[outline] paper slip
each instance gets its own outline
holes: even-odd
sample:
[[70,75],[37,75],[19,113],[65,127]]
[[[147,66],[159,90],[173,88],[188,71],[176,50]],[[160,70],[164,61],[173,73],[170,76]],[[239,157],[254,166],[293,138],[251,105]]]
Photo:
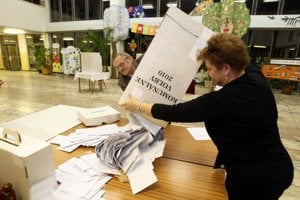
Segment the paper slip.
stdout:
[[205,127],[200,127],[202,128],[196,127],[198,128],[187,128],[187,129],[196,141],[197,140],[211,140],[211,139],[207,132]]
[[119,127],[115,124],[108,124],[110,125],[105,125],[97,127],[91,128],[76,129],[76,131],[72,133],[67,136],[62,136],[60,135],[54,138],[50,141],[52,143],[61,145],[57,148],[60,150],[68,152],[71,152],[81,146],[93,147],[100,143],[102,140],[107,139],[109,135],[115,134],[120,132],[129,131],[134,129],[141,128],[141,126],[133,126],[132,128],[128,126],[120,127]]
[[108,174],[100,173],[95,174],[91,176],[88,172],[93,167],[88,163],[80,158],[76,158],[74,157],[60,165],[56,171],[56,175],[57,181],[61,183],[56,191],[53,192],[53,196],[57,199],[73,199],[88,200],[95,199],[99,200],[104,194],[104,190],[102,189],[104,186],[111,178]]
[[112,168],[107,167],[99,158],[98,159],[95,153],[92,154],[88,154],[88,155],[81,156],[81,159],[87,163],[93,168],[97,171],[100,172],[111,174],[120,175],[120,171],[118,169]]
[[133,194],[135,194],[141,191],[154,183],[158,180],[154,172],[153,171],[153,167],[151,163],[143,161],[144,162],[141,162],[139,167],[135,167],[137,168],[128,174],[128,178],[130,183],[131,189]]

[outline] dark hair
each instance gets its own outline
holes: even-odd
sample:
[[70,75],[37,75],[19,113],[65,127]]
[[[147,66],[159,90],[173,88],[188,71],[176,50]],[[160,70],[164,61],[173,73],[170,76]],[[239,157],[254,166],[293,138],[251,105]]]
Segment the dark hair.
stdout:
[[198,60],[202,60],[206,59],[210,61],[210,63],[214,65],[218,68],[221,68],[223,64],[228,64],[235,70],[240,71],[244,69],[250,62],[250,57],[248,53],[247,48],[243,40],[240,39],[240,38],[227,33],[217,33],[210,38],[207,42],[207,47],[203,48],[199,53],[197,57]]

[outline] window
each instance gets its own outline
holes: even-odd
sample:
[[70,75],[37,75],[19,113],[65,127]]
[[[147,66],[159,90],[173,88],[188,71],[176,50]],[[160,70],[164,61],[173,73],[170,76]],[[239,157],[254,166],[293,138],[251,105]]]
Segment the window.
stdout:
[[157,0],[143,0],[143,5],[142,5],[144,10],[145,16],[146,17],[156,17],[157,15]]
[[160,12],[160,16],[164,16],[167,11],[169,8],[170,7],[178,7],[178,0],[160,0],[161,2],[160,6],[161,6]]
[[279,3],[279,0],[258,0],[257,8],[256,13],[258,15],[262,15],[277,14],[278,7]]
[[274,58],[295,58],[298,56],[296,55],[297,51],[299,51],[300,31],[279,31],[276,36],[277,36],[275,40],[274,41],[274,45],[271,57]]
[[93,19],[91,20],[97,19],[101,19],[99,18],[103,16],[100,16],[100,0],[88,0],[89,8],[89,19]]
[[55,33],[51,34],[52,36],[52,43],[57,43],[61,45],[59,46],[63,46],[61,44],[62,39],[61,41],[61,33]]
[[63,33],[62,36],[63,41],[62,48],[69,46],[74,46],[74,32],[69,32],[71,33]]
[[251,44],[250,51],[250,56],[253,57],[269,57],[274,34],[273,31],[252,31],[251,33],[250,46]]
[[180,7],[181,10],[188,14],[196,7],[196,2],[197,4],[198,0],[181,0]]
[[299,0],[285,0],[284,3],[283,15],[284,14],[299,14],[300,12],[300,7]]
[[126,0],[126,6],[127,8],[131,6],[138,6],[140,4],[139,0]]
[[62,21],[72,21],[72,0],[61,0],[62,10]]
[[52,22],[56,22],[60,21],[59,12],[60,14],[59,9],[59,0],[52,0],[50,1],[51,15],[51,20]]
[[102,11],[104,14],[105,9],[110,7],[110,1],[104,0],[102,1],[102,5],[103,11]]
[[85,20],[86,18],[86,11],[85,0],[76,0],[75,3],[75,20]]

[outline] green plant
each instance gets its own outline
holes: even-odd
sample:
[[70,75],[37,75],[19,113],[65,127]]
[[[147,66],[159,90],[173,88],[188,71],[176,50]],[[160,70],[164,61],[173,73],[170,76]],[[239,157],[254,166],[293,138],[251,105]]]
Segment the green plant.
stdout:
[[37,70],[39,70],[43,68],[51,68],[51,50],[47,48],[45,48],[41,46],[35,48],[34,57],[35,55],[35,65]]
[[108,71],[108,67],[110,63],[109,59],[110,57],[110,38],[107,37],[107,33],[106,35],[103,31],[99,32],[93,31],[89,31],[86,37],[83,37],[78,45],[78,48],[83,52],[99,52],[102,58],[102,64],[104,68],[104,71]]

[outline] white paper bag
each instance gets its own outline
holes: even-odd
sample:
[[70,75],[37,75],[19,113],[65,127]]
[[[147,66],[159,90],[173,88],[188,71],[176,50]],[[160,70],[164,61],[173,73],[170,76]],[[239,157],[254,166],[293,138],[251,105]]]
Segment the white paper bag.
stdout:
[[182,98],[200,66],[201,62],[197,62],[196,59],[197,49],[205,47],[207,39],[213,34],[213,32],[177,8],[171,7],[167,12],[155,36],[125,91],[119,101],[119,104],[125,103],[130,93],[138,99],[150,102],[170,104],[175,104],[181,102]]

